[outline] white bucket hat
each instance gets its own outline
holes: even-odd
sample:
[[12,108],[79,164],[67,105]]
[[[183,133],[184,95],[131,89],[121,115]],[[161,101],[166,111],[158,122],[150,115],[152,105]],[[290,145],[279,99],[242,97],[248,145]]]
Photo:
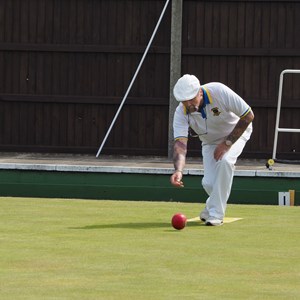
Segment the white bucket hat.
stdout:
[[175,85],[173,91],[174,96],[176,100],[180,102],[190,100],[194,98],[196,96],[200,89],[200,82],[195,75],[186,74],[180,78]]

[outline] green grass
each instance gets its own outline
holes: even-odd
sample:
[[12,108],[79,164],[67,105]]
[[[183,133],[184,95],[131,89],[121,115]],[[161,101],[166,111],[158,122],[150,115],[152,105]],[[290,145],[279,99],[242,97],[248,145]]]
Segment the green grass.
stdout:
[[243,220],[217,227],[208,227],[198,224],[188,224],[184,230],[178,232],[170,227],[170,219],[175,212],[182,212],[189,218],[197,216],[204,204],[194,204],[150,202],[100,201],[78,200],[13,198],[0,198],[0,299],[81,299],[131,299],[223,299],[300,299],[300,207],[228,205],[227,217],[241,217]]

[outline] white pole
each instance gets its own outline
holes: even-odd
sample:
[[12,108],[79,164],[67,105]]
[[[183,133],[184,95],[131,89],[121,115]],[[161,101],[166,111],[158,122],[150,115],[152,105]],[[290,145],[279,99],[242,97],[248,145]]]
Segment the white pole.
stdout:
[[277,147],[278,139],[278,133],[281,132],[299,133],[300,129],[288,128],[281,128],[279,127],[280,119],[281,106],[282,98],[283,84],[284,74],[290,73],[293,74],[299,74],[300,70],[298,69],[286,69],[281,72],[280,77],[279,86],[278,99],[277,110],[275,126],[275,132],[273,150],[272,159],[275,160],[276,158]]
[[125,94],[122,101],[108,130],[98,151],[96,155],[97,158],[101,152],[104,145],[108,137],[117,118],[125,102],[133,84],[137,76],[145,58],[148,52],[160,24],[165,12],[169,2],[169,0],[167,0],[155,28],[151,37],[144,53],[135,73]]
[[273,150],[272,159],[275,160],[276,158],[276,154],[278,138],[278,131],[280,118],[281,104],[282,96],[283,78],[284,70],[280,75],[279,87],[278,98],[277,110],[275,126],[275,132]]

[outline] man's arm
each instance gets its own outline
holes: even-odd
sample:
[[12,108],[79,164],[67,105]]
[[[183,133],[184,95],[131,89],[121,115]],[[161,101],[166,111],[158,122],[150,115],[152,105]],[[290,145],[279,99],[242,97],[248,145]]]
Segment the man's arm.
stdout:
[[[248,111],[250,112],[245,116],[239,120],[232,132],[227,136],[226,140],[231,142],[231,144],[234,144],[242,135],[254,118],[254,115],[252,111]],[[223,155],[230,149],[231,145],[226,145],[226,142],[223,142],[216,147],[214,154],[214,159],[218,160],[222,159]]]
[[237,140],[238,140],[247,128],[254,118],[254,115],[252,111],[250,111],[247,115],[240,119],[233,130],[228,136],[226,139],[227,140],[231,141],[233,145]]
[[182,174],[185,165],[187,150],[187,143],[188,139],[186,138],[179,138],[174,142],[173,155],[173,161],[175,170],[173,174],[170,179],[171,184],[177,187],[182,187],[184,186],[182,181],[183,173]]

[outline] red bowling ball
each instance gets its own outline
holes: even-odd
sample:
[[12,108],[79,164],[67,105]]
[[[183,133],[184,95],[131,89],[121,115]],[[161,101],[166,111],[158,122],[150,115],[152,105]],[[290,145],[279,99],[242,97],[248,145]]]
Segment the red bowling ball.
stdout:
[[186,224],[187,220],[186,216],[184,214],[179,213],[175,214],[172,218],[172,222],[171,220],[172,225],[175,229],[180,230],[184,228]]

